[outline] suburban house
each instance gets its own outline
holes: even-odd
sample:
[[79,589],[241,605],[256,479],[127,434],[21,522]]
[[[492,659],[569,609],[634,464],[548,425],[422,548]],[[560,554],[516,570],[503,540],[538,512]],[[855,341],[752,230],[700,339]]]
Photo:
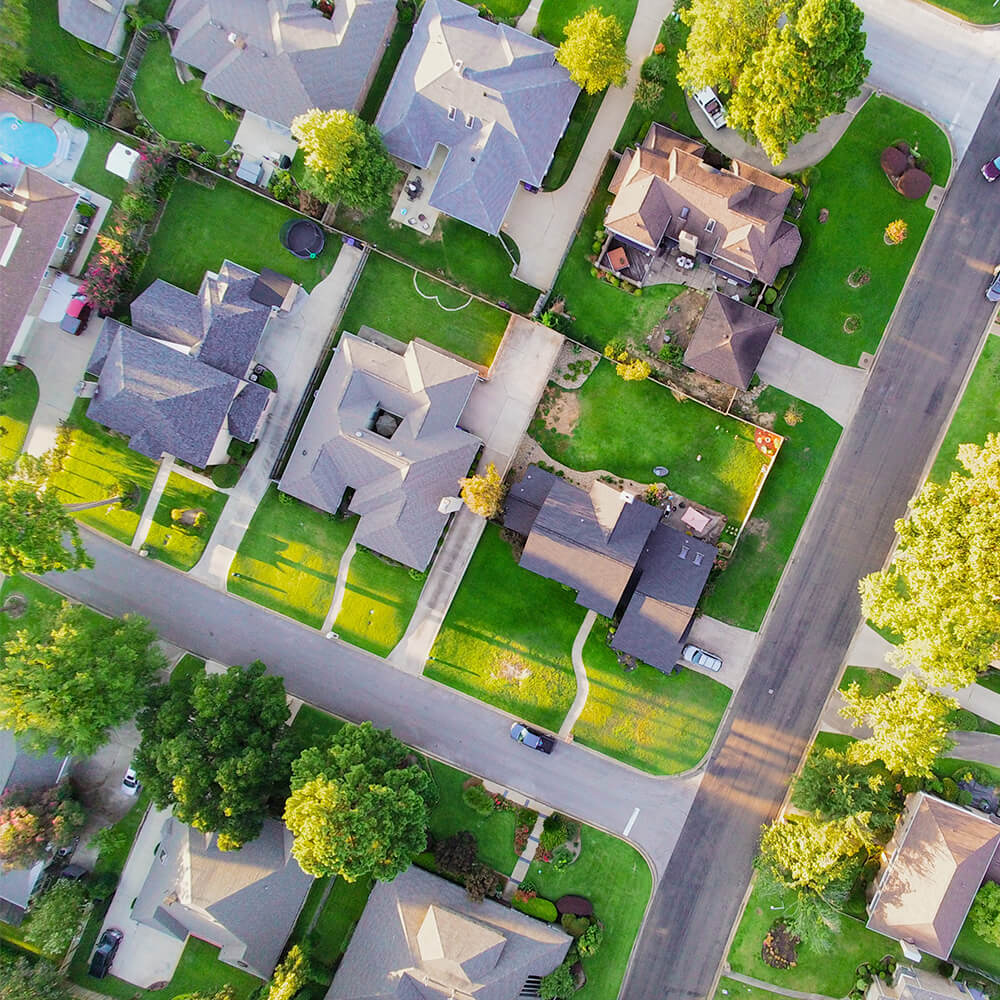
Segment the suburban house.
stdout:
[[58,7],[59,24],[63,29],[85,42],[114,54],[120,54],[126,35],[126,7],[138,0],[59,0]]
[[171,32],[173,58],[205,73],[202,87],[207,93],[285,127],[298,115],[313,108],[359,110],[375,74],[396,20],[395,0],[338,0],[329,19],[308,0],[174,0],[165,19]]
[[609,618],[621,618],[612,641],[613,648],[669,673],[678,660],[687,630],[717,553],[717,547],[660,522],[664,511],[596,479],[588,492],[532,464],[522,479],[511,487],[505,506],[504,527],[526,538],[519,566],[577,590],[576,603]]
[[780,269],[793,261],[802,242],[797,227],[783,218],[794,191],[791,184],[736,159],[728,169],[717,169],[704,161],[705,145],[654,122],[639,146],[625,150],[608,188],[615,195],[604,222],[608,234],[597,265],[641,286],[657,256],[674,249],[681,255],[707,263],[711,269],[738,284],[748,285],[755,279],[770,285]]
[[738,388],[747,390],[766,347],[778,324],[776,318],[740,301],[715,292],[712,296],[695,330],[684,356],[684,364],[696,371]]
[[874,893],[868,905],[870,929],[900,941],[905,956],[917,962],[922,952],[940,959],[948,959],[976,894],[987,876],[1000,840],[1000,826],[981,813],[919,792],[909,795],[893,836],[883,850],[883,866],[874,884]]
[[361,516],[353,539],[378,553],[422,572],[430,562],[451,512],[458,507],[448,500],[457,496],[459,479],[466,476],[482,442],[457,424],[479,375],[472,365],[418,338],[404,345],[364,326],[358,336],[344,332],[279,483],[279,489],[319,509],[337,513],[350,490],[347,510]]
[[[36,756],[21,749],[12,731],[0,729],[0,794],[16,789],[39,791],[53,787],[67,774],[70,758],[48,753],[42,756]],[[46,864],[43,860],[28,869],[0,870],[0,921],[18,926],[24,917],[33,893]]]
[[54,259],[61,259],[61,253],[68,241],[67,231],[71,225],[80,196],[71,189],[40,172],[17,161],[7,162],[0,156],[0,362],[16,361],[33,322],[32,305]]
[[215,834],[202,833],[168,816],[147,876],[132,909],[132,919],[183,942],[190,934],[220,948],[218,959],[267,980],[271,976],[314,880],[302,871],[291,853],[292,835],[279,820],[266,819],[259,837],[235,851],[219,851]]
[[489,900],[472,903],[463,888],[413,866],[392,881],[376,883],[325,1000],[369,1000],[376,997],[402,1000],[464,998],[479,1000],[514,1000],[521,996],[537,996],[538,982],[562,963],[572,940],[558,925],[548,924]]
[[231,439],[252,443],[258,436],[273,394],[257,382],[253,359],[271,316],[290,307],[298,290],[294,285],[280,306],[275,305],[274,281],[226,260],[218,273],[207,272],[197,295],[157,279],[131,304],[132,327],[107,318],[86,369],[99,381],[85,384],[83,391],[92,393],[87,416],[112,430],[128,435],[132,449],[157,460],[166,453],[200,468],[223,462]]
[[580,91],[556,60],[554,47],[504,24],[494,24],[480,17],[476,9],[456,0],[426,0],[375,121],[391,154],[420,168],[428,168],[439,147],[448,150],[429,197],[430,206],[491,234],[497,234],[520,182],[539,188]]
[[918,967],[912,967],[901,964],[896,967],[892,981],[886,984],[879,976],[875,976],[865,995],[865,1000],[986,1000],[985,996],[980,990],[969,987],[965,983],[947,978],[939,973]]

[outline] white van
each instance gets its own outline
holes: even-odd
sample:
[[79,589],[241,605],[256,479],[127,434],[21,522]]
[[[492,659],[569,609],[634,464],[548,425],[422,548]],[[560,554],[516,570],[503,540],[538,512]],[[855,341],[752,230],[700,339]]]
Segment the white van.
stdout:
[[727,119],[725,107],[712,88],[705,87],[693,94],[693,98],[709,119],[710,124],[717,129],[725,127]]

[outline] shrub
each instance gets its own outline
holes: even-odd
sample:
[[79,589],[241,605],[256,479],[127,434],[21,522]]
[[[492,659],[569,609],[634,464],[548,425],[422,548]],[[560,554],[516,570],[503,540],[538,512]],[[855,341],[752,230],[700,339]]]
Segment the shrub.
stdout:
[[436,843],[433,850],[435,863],[438,869],[460,877],[472,873],[478,863],[478,845],[476,837],[470,831],[460,831]]
[[562,870],[575,860],[572,850],[565,845],[561,845],[553,852],[552,860],[553,866],[558,870]]
[[84,201],[77,202],[76,209],[77,213],[83,218],[93,218],[97,211],[97,207],[92,202]]
[[777,291],[772,287],[770,287],[765,290],[763,298],[764,304],[771,305],[776,301],[777,295]]
[[908,234],[908,226],[904,219],[895,219],[886,226],[884,234],[885,242],[890,244],[897,245],[902,243],[906,238]]
[[233,438],[230,442],[227,448],[227,455],[239,463],[245,463],[253,454],[256,448],[256,443],[246,443]]
[[600,253],[602,246],[602,242],[595,241],[592,245],[592,253],[596,254]]
[[198,155],[197,162],[202,166],[213,170],[217,168],[218,164],[218,157],[214,154],[208,151],[204,151]]
[[476,902],[481,902],[488,896],[493,894],[498,884],[499,876],[493,869],[484,864],[476,864],[466,877],[464,882],[466,891],[470,899]]
[[118,882],[118,876],[113,872],[106,871],[92,875],[86,883],[86,888],[89,899],[93,901],[103,901],[109,899],[115,892]]
[[397,0],[396,7],[399,21],[404,24],[409,24],[414,20],[415,14],[415,5],[412,0]]
[[668,343],[663,346],[658,353],[658,358],[662,361],[673,364],[681,364],[684,354],[683,349],[678,345],[674,343]]
[[949,777],[944,777],[941,782],[942,787],[941,796],[945,801],[953,803],[957,801],[959,789],[955,781]]
[[966,709],[958,708],[951,713],[948,721],[951,728],[955,730],[974,732],[978,731],[979,727],[979,718],[972,712]]
[[957,798],[957,804],[964,806],[970,806],[973,802],[973,794],[967,789],[960,789]]
[[662,83],[654,79],[640,79],[636,86],[634,93],[634,103],[646,111],[653,111],[662,99],[664,92]]
[[591,267],[590,269],[590,273],[592,277],[597,277],[599,276],[599,272],[597,268],[595,267]]
[[296,498],[287,493],[279,491],[278,494],[278,502],[285,505],[290,505],[296,503]]
[[179,152],[182,157],[191,160],[196,160],[198,157],[199,150],[194,144],[186,142],[179,143]]
[[86,892],[82,883],[64,880],[60,880],[34,905],[26,928],[25,939],[50,957],[61,958],[72,941],[83,915],[86,899]]
[[515,824],[518,826],[527,826],[529,829],[533,827],[539,815],[536,811],[525,806],[520,806],[515,813]]
[[550,923],[555,922],[558,918],[558,912],[554,904],[549,900],[536,896],[518,901],[516,893],[512,904],[514,908],[525,914]]
[[485,817],[491,815],[495,809],[495,804],[493,798],[481,784],[473,784],[464,790],[462,796],[463,802],[477,814]]
[[577,948],[578,952],[581,957],[590,957],[597,953],[602,943],[604,930],[602,925],[595,921],[587,929],[577,942]]
[[564,962],[551,973],[541,979],[538,995],[542,1000],[568,1000],[576,991],[575,979],[569,962]]
[[579,938],[583,936],[590,926],[590,920],[588,917],[580,916],[569,913],[563,913],[560,918],[560,923],[564,930],[574,938]]
[[670,84],[675,72],[673,61],[664,54],[655,54],[646,58],[642,64],[640,71],[640,79],[648,81],[653,81],[660,84]]
[[635,359],[627,363],[619,363],[616,367],[617,374],[625,381],[642,381],[650,376],[652,369],[647,361],[640,359]]
[[109,123],[116,128],[126,131],[131,131],[135,130],[139,121],[138,117],[133,107],[128,102],[122,101],[115,104],[109,119]]
[[155,200],[146,193],[129,191],[122,196],[119,203],[119,209],[124,221],[131,223],[144,223],[150,221],[156,213],[157,204]]
[[134,126],[133,131],[136,136],[145,140],[151,140],[155,139],[157,134],[151,126],[144,122],[138,121]]
[[214,484],[220,488],[230,488],[236,485],[240,476],[240,467],[234,464],[228,463],[213,467],[211,471],[211,478]]
[[569,831],[565,818],[557,813],[553,813],[545,818],[539,842],[543,850],[550,852],[562,844],[568,839]]
[[269,188],[272,195],[276,200],[287,201],[297,197],[297,186],[289,171],[283,170],[276,170],[273,173],[269,182]]

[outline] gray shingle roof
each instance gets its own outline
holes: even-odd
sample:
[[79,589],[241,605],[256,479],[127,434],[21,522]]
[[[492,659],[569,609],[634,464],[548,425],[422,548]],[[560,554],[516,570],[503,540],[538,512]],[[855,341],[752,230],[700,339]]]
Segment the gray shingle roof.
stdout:
[[119,53],[125,38],[125,0],[64,0],[59,0],[58,7],[59,24],[65,30],[84,41],[115,54]]
[[294,117],[312,108],[357,110],[363,101],[369,78],[378,65],[395,18],[395,0],[338,0],[332,19],[327,19],[306,0],[175,0],[166,20],[176,31],[173,43],[173,56],[205,72],[203,90],[288,127]]
[[391,153],[408,162],[426,168],[439,143],[450,150],[428,202],[437,209],[490,233],[497,233],[520,181],[540,186],[580,90],[555,60],[555,48],[503,24],[496,25],[479,17],[476,10],[456,0],[426,0],[375,121]]
[[684,364],[697,371],[736,387],[747,389],[773,332],[779,323],[777,319],[738,300],[715,292],[711,297],[684,355]]
[[261,385],[247,382],[238,391],[229,409],[228,416],[228,431],[235,438],[246,443],[250,443],[256,440],[259,422],[267,407],[271,397],[271,392]]
[[558,926],[546,924],[490,901],[471,903],[464,889],[412,866],[390,883],[376,883],[325,1000],[372,1000],[389,997],[398,1000],[434,1000],[458,996],[484,1000],[516,1000],[529,976],[545,976],[562,962],[571,940]]
[[291,854],[292,836],[280,821],[267,819],[258,838],[235,851],[219,851],[214,834],[203,834],[171,817],[165,821],[160,845],[132,911],[133,919],[182,940],[190,933],[220,945],[219,959],[246,969],[265,979],[271,975],[308,893],[312,879],[301,870]]
[[[437,510],[441,499],[458,493],[458,480],[465,475],[482,442],[456,425],[476,380],[476,369],[420,340],[411,341],[402,356],[352,334],[344,333],[315,399],[278,488],[322,510],[336,512],[348,486],[355,490],[349,509],[361,516],[354,540],[390,558],[422,571],[430,561],[448,517]],[[394,415],[400,423],[390,438],[375,432],[372,421],[379,411]]]

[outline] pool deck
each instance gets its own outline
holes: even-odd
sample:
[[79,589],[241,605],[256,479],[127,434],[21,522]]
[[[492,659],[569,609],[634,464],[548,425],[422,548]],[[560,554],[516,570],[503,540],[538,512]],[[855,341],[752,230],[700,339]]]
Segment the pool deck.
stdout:
[[59,182],[66,183],[72,180],[89,138],[86,130],[73,126],[44,107],[40,101],[28,101],[6,90],[0,90],[0,115],[13,114],[22,121],[43,124],[53,129],[58,139],[58,150],[62,155],[57,162],[45,167],[35,167],[44,174]]

